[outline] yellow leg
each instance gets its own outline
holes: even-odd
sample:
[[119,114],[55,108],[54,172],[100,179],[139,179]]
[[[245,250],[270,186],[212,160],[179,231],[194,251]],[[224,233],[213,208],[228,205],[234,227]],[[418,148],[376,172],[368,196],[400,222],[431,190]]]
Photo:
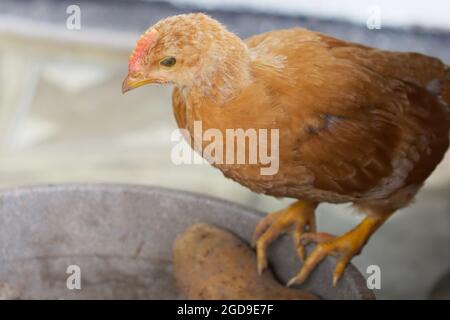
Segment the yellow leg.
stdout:
[[305,245],[312,242],[316,242],[317,244],[313,251],[305,261],[297,275],[288,282],[288,286],[295,284],[299,284],[303,283],[317,265],[328,255],[333,255],[339,257],[333,276],[333,286],[335,286],[341,277],[346,267],[352,258],[360,252],[370,237],[387,219],[391,214],[379,216],[368,216],[356,227],[340,237],[335,237],[331,235],[322,233],[304,233],[300,241]]
[[256,247],[257,255],[257,263],[258,273],[261,274],[267,266],[267,251],[268,245],[281,235],[291,229],[296,249],[300,259],[304,260],[305,253],[303,244],[300,241],[302,235],[306,232],[315,232],[316,228],[315,219],[315,209],[317,204],[304,201],[297,201],[284,210],[268,214],[265,218],[260,221],[256,227],[253,238],[253,243]]

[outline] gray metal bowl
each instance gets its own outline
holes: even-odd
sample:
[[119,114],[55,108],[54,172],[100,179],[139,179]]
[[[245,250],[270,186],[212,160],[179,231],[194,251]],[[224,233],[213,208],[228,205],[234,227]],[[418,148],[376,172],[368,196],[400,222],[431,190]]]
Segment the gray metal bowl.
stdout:
[[[123,185],[53,185],[14,189],[0,193],[0,297],[12,298],[16,296],[22,299],[175,299],[179,298],[171,271],[171,248],[175,237],[187,227],[195,222],[208,222],[230,230],[245,240],[249,240],[255,225],[261,216],[259,212],[228,202],[201,195],[152,187]],[[335,262],[334,258],[328,258],[316,270],[303,287],[325,299],[374,299],[373,293],[367,289],[365,280],[354,267],[350,265],[336,289],[331,286],[331,275]],[[283,283],[297,272],[299,265],[290,240],[285,237],[271,247],[269,256],[275,273]],[[78,265],[81,269],[81,290],[69,290],[66,286],[67,275],[66,270],[69,265]]]

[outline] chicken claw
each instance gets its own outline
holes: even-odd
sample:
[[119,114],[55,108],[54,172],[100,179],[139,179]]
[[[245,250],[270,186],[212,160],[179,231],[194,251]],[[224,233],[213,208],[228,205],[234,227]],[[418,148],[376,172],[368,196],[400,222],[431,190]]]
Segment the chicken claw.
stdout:
[[357,227],[343,235],[338,237],[325,233],[304,233],[300,241],[305,245],[313,242],[317,244],[312,252],[305,261],[297,275],[288,282],[287,287],[296,284],[302,284],[318,264],[328,255],[332,255],[339,258],[333,274],[333,286],[335,286],[343,274],[347,265],[354,256],[358,255],[372,234],[390,215],[380,217],[373,217],[369,216],[362,221]]
[[267,266],[267,249],[270,243],[272,242],[282,234],[291,229],[298,256],[303,262],[305,255],[304,245],[300,241],[301,237],[306,231],[311,232],[315,232],[316,228],[315,219],[315,212],[316,204],[304,201],[298,201],[293,204],[284,210],[268,214],[265,218],[260,221],[256,227],[253,237],[253,243],[256,248],[257,254],[257,265],[258,273],[261,274]]

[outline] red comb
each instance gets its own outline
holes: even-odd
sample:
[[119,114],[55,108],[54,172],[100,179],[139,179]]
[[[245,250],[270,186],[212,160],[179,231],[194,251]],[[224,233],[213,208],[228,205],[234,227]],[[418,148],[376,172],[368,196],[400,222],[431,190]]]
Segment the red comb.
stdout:
[[137,70],[139,66],[142,59],[151,45],[153,44],[155,40],[158,32],[154,29],[150,30],[145,32],[139,39],[129,59],[128,68],[130,72]]

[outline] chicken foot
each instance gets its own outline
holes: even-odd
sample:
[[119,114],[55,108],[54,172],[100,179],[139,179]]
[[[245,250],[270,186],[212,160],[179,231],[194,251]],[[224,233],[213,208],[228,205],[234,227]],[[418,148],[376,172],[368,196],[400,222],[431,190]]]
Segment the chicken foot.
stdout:
[[253,243],[256,248],[257,256],[257,265],[258,273],[261,274],[268,265],[267,254],[267,249],[270,243],[272,242],[282,234],[291,231],[298,256],[303,261],[305,257],[305,250],[303,245],[300,240],[302,236],[307,232],[316,232],[315,213],[315,209],[317,204],[305,201],[296,201],[286,209],[268,214],[268,215],[259,222],[255,229],[253,237]]
[[325,233],[316,233],[312,232],[302,234],[300,241],[303,246],[313,242],[318,244],[314,249],[303,264],[297,275],[289,281],[287,285],[299,284],[303,283],[318,264],[328,255],[337,256],[339,259],[333,274],[333,285],[334,287],[342,276],[347,265],[354,256],[358,255],[370,237],[387,219],[391,214],[378,216],[368,216],[357,226],[342,236],[338,237]]

